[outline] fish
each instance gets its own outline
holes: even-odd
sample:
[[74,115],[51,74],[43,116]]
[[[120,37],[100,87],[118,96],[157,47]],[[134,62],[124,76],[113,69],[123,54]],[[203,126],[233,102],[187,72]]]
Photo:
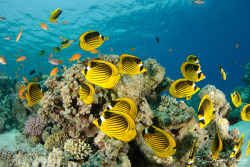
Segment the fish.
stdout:
[[114,48],[110,47],[110,50],[113,51],[113,49]]
[[95,91],[92,85],[88,84],[90,83],[83,82],[79,91],[80,98],[79,99],[83,100],[85,104],[90,104],[92,103],[94,99],[93,95],[95,94]]
[[7,64],[5,59],[4,56],[0,56],[0,64],[6,65]]
[[69,41],[69,39],[65,39],[67,40],[61,42],[61,49],[64,49],[70,46]]
[[249,140],[248,144],[245,157],[247,157],[250,151],[250,142]]
[[49,21],[53,23],[53,22],[57,21],[57,20],[61,14],[62,12],[63,11],[59,8],[57,9],[51,13],[50,18],[49,16]]
[[214,116],[213,104],[211,99],[207,93],[202,99],[200,102],[198,109],[198,113],[199,127],[200,129],[204,127],[208,124],[209,124],[212,119],[214,119],[215,115]]
[[22,34],[22,27],[16,39],[16,41],[17,43],[20,38]]
[[18,58],[18,56],[19,55],[15,54],[16,58]]
[[135,48],[129,48],[133,51],[135,51]]
[[70,23],[68,21],[64,21],[60,23],[66,24]]
[[79,38],[79,47],[84,50],[87,51],[91,51],[100,47],[106,39],[107,38],[103,36],[97,31],[90,31],[83,33]]
[[237,42],[235,46],[236,50],[239,46],[240,44],[240,42]]
[[187,167],[192,167],[190,166],[194,163],[195,155],[197,148],[196,143],[197,145],[197,141],[198,140],[194,139],[193,146],[191,151],[189,155],[189,159],[187,165]]
[[244,136],[244,132],[238,141],[237,141],[231,154],[230,153],[230,158],[232,158],[236,156],[241,147],[243,140]]
[[60,60],[57,62],[61,65],[64,63],[62,62],[64,61]]
[[159,37],[156,37],[156,40],[158,44],[159,42]]
[[197,56],[193,55],[189,55],[187,58],[187,62],[194,63],[198,65],[199,65],[199,58],[198,60]]
[[232,60],[233,63],[237,63],[237,60]]
[[13,88],[11,88],[11,90],[14,94],[15,93]]
[[4,39],[7,40],[11,40],[11,37],[7,36],[6,35]]
[[41,23],[39,24],[43,30],[48,30],[48,28],[46,24],[44,23],[39,22]]
[[99,60],[95,60],[87,64],[87,66],[85,66],[85,69],[81,71],[82,73],[88,81],[103,88],[110,89],[111,89],[117,85],[119,83],[121,75],[118,71],[117,67],[113,64],[105,61]]
[[195,0],[193,1],[190,2],[196,4],[200,5],[204,3],[204,1],[202,0]]
[[236,91],[231,94],[231,98],[232,102],[236,108],[240,107],[242,104],[241,98],[240,94]]
[[169,49],[169,52],[172,52],[172,49]]
[[57,52],[61,52],[61,48],[59,47],[55,47],[54,46],[53,51]]
[[213,139],[212,144],[211,150],[212,154],[212,158],[213,160],[217,160],[219,157],[219,152],[222,151],[223,145],[221,138],[219,133],[217,133]]
[[101,50],[97,50],[96,49],[89,51],[93,54],[95,54],[99,52]]
[[22,52],[21,48],[19,48],[19,51]]
[[75,61],[75,60],[79,61],[81,56],[81,54],[75,54],[70,58],[72,59],[68,59],[70,62],[71,64],[71,61]]
[[53,65],[58,65],[59,63],[60,62],[56,59],[49,59],[49,61],[47,62],[49,62]]
[[64,38],[61,37],[63,36],[59,36],[58,39],[63,39],[61,40],[66,41],[66,39]]
[[62,66],[64,69],[60,71],[62,72],[66,71],[67,66]]
[[23,77],[23,79],[26,83],[27,82],[29,81],[25,78],[27,77]]
[[21,76],[17,75],[15,76],[18,78]]
[[50,73],[50,76],[57,75],[57,74],[59,71],[57,67],[56,67],[53,69],[52,70]]
[[134,101],[135,100],[133,100],[129,98],[119,98],[121,99],[116,99],[112,100],[110,104],[108,105],[106,110],[104,111],[108,111],[119,112],[117,113],[121,112],[125,113],[132,117],[134,120],[136,117],[138,112],[137,107]]
[[130,77],[135,76],[133,75],[138,74],[143,73],[147,71],[144,67],[142,62],[141,59],[135,56],[126,54],[122,54],[120,57],[120,62],[119,60],[118,65],[119,73],[122,74],[130,74]]
[[19,98],[21,99],[25,99],[25,95],[24,97],[23,94],[25,90],[26,89],[21,89],[19,92]]
[[171,156],[175,154],[176,152],[176,143],[174,139],[171,135],[159,128],[154,126],[150,126],[142,130],[142,135],[146,143],[154,152],[157,156],[162,157],[162,158]]
[[44,67],[39,67],[42,69],[44,69]]
[[181,72],[184,78],[190,81],[197,82],[198,82],[206,78],[201,70],[200,65],[194,64],[196,63],[184,62],[183,64],[182,62],[181,69],[180,67],[181,71]]
[[14,70],[15,74],[17,74],[16,70],[15,72]]
[[30,70],[30,75],[33,75],[36,71],[37,70],[32,70],[31,72]]
[[5,20],[5,18],[4,17],[0,17],[0,21]]
[[38,81],[38,78],[33,78],[35,79],[31,79],[34,81]]
[[93,121],[94,124],[99,128],[106,134],[110,137],[113,138],[126,142],[128,142],[132,140],[137,136],[137,132],[135,128],[135,123],[134,121],[128,114],[124,113],[117,113],[109,111],[105,111],[98,119]]
[[18,66],[17,69],[18,70],[20,70]]
[[39,53],[40,56],[41,54],[41,56],[45,54],[45,50],[41,50]]
[[39,104],[40,102],[40,101],[44,95],[44,91],[43,93],[40,85],[41,84],[39,84],[35,82],[30,82],[27,89],[27,92],[25,92],[25,96],[28,102],[29,106],[33,106],[35,104]]
[[219,66],[221,75],[224,81],[225,79],[226,81],[226,77],[227,73],[225,73],[225,72],[219,64]]
[[200,88],[196,86],[194,82],[192,81],[190,81],[186,79],[179,79],[175,81],[171,84],[171,85],[169,89],[169,91],[170,95],[176,98],[181,98],[186,97],[186,100],[189,100],[193,94],[194,94],[200,90]]
[[241,116],[242,120],[246,121],[250,121],[250,104],[248,104],[244,106],[241,112]]
[[22,86],[21,84],[20,89],[24,89],[28,86],[23,85]]
[[24,61],[26,58],[27,57],[23,56],[17,59],[16,58],[16,62]]

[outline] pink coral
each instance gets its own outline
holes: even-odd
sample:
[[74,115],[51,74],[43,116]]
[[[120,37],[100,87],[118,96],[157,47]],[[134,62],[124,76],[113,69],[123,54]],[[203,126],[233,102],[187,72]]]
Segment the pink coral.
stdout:
[[43,129],[45,125],[45,121],[44,123],[40,118],[41,117],[35,117],[37,118],[31,117],[26,121],[25,126],[25,133],[31,136],[38,136],[42,134]]

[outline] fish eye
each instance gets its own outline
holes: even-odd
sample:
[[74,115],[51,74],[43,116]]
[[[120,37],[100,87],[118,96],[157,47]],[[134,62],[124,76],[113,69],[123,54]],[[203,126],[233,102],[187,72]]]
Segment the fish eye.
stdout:
[[144,70],[143,69],[143,64],[139,64],[138,66],[140,67],[140,71]]

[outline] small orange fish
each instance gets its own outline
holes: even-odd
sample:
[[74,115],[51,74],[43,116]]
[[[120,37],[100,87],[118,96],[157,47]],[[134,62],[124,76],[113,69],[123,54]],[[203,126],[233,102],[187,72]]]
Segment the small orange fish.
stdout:
[[24,68],[24,66],[21,62],[22,68]]
[[64,38],[61,37],[63,36],[59,36],[58,38],[64,40],[62,41],[66,41],[66,39]]
[[16,58],[18,58],[18,55],[16,53]]
[[56,24],[59,22],[57,21],[52,22],[55,24]]
[[25,90],[26,89],[21,89],[19,92],[19,98],[21,99],[25,99],[25,95],[24,97],[23,94]]
[[19,70],[20,70],[18,66],[17,68]]
[[22,32],[22,27],[16,39],[16,42],[20,39]]
[[68,21],[64,21],[60,23],[66,24],[70,23]]
[[34,78],[33,81],[38,81],[38,78]]
[[21,51],[21,49],[19,48],[20,53]]
[[23,79],[26,83],[27,82],[29,81],[25,78],[27,77],[23,77]]
[[23,56],[21,57],[17,59],[16,58],[16,62],[23,61],[27,58],[24,56]]
[[12,92],[15,93],[13,88],[11,88]]
[[44,67],[39,67],[42,69],[44,69]]
[[21,89],[25,89],[27,87],[25,85],[21,85],[20,88]]
[[136,49],[134,48],[129,48],[133,51]]
[[109,37],[107,35],[106,40],[109,40]]
[[172,49],[169,49],[169,52],[172,52]]
[[56,67],[53,69],[52,70],[50,73],[50,76],[57,75],[57,74],[59,71],[57,67]]
[[15,72],[14,70],[15,74],[17,74],[16,70]]
[[44,23],[39,22],[41,23],[38,25],[40,25],[42,29],[47,30],[48,30],[48,28],[46,24]]
[[114,48],[110,47],[110,50],[113,51],[113,49]]
[[17,75],[15,76],[18,78],[21,76]]
[[95,54],[99,52],[101,50],[97,50],[96,49],[89,51],[93,54]]
[[63,61],[61,60],[57,62],[62,65],[63,63]]
[[57,59],[61,57],[59,56],[58,56]]
[[68,59],[70,62],[71,64],[71,61],[79,60],[81,56],[80,54],[75,54],[70,58],[72,59]]
[[143,56],[147,55],[145,54],[144,52]]

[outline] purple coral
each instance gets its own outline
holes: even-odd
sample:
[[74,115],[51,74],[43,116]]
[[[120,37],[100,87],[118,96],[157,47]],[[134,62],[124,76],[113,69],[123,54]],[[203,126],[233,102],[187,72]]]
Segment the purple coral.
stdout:
[[25,133],[31,136],[38,136],[42,134],[43,129],[45,125],[45,121],[44,123],[40,118],[41,117],[35,117],[37,118],[31,117],[26,121],[25,126]]

